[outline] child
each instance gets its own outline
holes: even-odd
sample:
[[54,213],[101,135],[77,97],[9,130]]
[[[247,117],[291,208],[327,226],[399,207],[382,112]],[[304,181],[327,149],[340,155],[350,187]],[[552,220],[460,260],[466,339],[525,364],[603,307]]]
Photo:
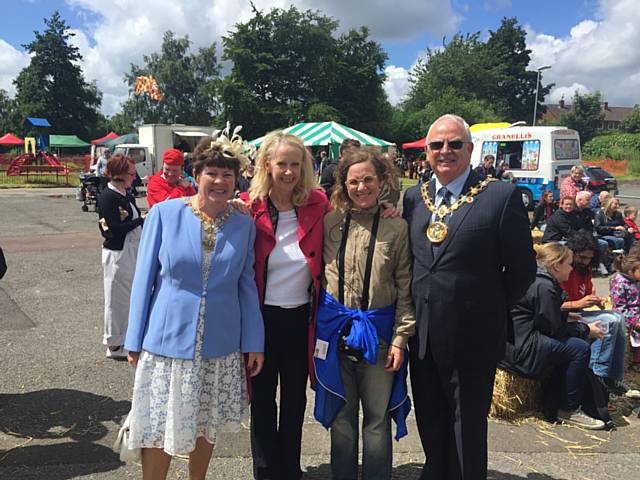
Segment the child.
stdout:
[[638,215],[638,208],[631,206],[626,206],[623,211],[624,217],[624,221],[627,227],[632,229],[632,235],[634,236],[634,240],[640,239],[640,231],[636,223],[637,213]]
[[625,257],[618,257],[615,262],[617,273],[610,279],[610,291],[614,310],[617,311],[624,316],[629,333],[631,346],[632,358],[632,364],[631,368],[635,371],[640,373],[640,287],[638,283],[640,280],[640,255],[636,254]]

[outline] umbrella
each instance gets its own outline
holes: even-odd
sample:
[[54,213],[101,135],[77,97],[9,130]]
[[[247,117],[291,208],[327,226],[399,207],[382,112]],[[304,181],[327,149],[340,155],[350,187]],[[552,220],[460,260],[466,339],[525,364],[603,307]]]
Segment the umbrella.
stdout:
[[0,145],[23,145],[24,141],[24,140],[17,137],[10,133],[8,133],[1,137],[0,138]]
[[110,132],[105,136],[98,139],[91,140],[91,144],[96,145],[102,145],[105,141],[117,138],[119,137],[116,133],[112,132]]

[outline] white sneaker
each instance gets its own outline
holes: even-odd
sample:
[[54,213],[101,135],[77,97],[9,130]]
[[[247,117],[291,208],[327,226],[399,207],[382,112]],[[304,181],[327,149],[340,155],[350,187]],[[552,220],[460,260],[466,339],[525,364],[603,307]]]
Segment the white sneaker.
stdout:
[[624,394],[625,397],[635,399],[639,399],[640,397],[640,390],[636,389],[628,389]]
[[598,267],[598,271],[600,275],[604,276],[608,276],[609,273],[606,267],[603,263],[600,263]]
[[119,346],[115,347],[108,347],[106,351],[106,356],[107,358],[118,359],[125,358],[127,357],[127,353],[123,346]]
[[605,428],[605,423],[598,419],[593,418],[584,413],[580,407],[573,411],[568,411],[559,409],[557,414],[558,418],[562,423],[574,425],[589,430],[601,430]]

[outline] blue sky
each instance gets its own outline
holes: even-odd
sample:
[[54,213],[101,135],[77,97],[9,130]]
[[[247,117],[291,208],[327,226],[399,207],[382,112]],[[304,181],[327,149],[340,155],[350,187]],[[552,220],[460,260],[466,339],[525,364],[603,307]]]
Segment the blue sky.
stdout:
[[[640,45],[640,9],[636,0],[456,0],[309,0],[254,0],[257,8],[284,7],[291,3],[302,9],[313,8],[339,19],[344,29],[368,24],[372,37],[381,42],[388,55],[386,88],[392,102],[400,101],[408,87],[407,76],[410,69],[427,48],[441,45],[443,36],[450,38],[455,33],[481,31],[484,37],[499,27],[501,18],[515,16],[528,32],[527,43],[533,52],[531,68],[552,64],[552,69],[545,72],[545,79],[556,83],[556,90],[551,93],[550,101],[558,100],[562,95],[570,98],[574,91],[602,91],[614,104],[629,105],[640,103],[640,52],[635,46]],[[252,13],[247,0],[15,0],[5,5],[0,40],[0,87],[12,93],[11,79],[29,62],[20,44],[33,40],[33,30],[44,29],[43,19],[57,9],[77,35],[75,40],[84,58],[83,68],[88,79],[97,81],[104,94],[103,110],[109,114],[115,112],[127,92],[121,78],[131,62],[141,63],[142,56],[158,49],[163,31],[170,29],[180,35],[189,34],[195,48],[216,41],[238,22],[247,20]]]

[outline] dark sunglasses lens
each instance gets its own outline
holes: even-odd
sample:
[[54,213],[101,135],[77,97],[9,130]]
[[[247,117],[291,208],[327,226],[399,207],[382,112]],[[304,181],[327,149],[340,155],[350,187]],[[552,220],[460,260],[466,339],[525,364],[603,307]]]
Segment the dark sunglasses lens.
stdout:
[[455,140],[453,141],[449,141],[448,144],[451,149],[455,150],[459,150],[463,147],[464,143],[464,142],[459,140]]
[[444,144],[444,142],[442,141],[435,141],[430,143],[429,142],[429,147],[433,150],[439,150],[443,148]]

